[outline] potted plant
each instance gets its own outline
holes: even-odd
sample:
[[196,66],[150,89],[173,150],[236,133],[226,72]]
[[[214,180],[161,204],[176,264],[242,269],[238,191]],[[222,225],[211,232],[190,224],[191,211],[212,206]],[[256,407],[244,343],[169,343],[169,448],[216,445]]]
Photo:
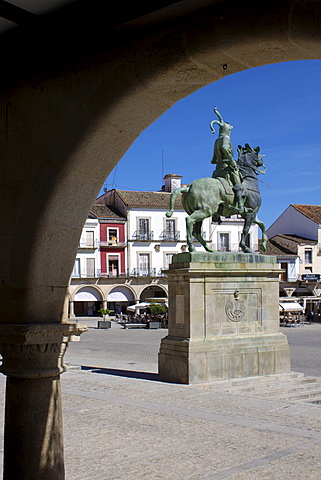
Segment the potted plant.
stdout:
[[103,321],[98,321],[98,328],[104,329],[108,329],[111,328],[111,321],[107,319],[110,313],[110,310],[108,309],[102,308],[97,311],[102,314],[103,317]]
[[157,329],[160,327],[160,323],[157,319],[157,316],[160,315],[164,315],[166,312],[166,307],[157,303],[151,303],[150,307],[149,308],[153,317],[154,317],[148,324],[148,328],[151,329]]

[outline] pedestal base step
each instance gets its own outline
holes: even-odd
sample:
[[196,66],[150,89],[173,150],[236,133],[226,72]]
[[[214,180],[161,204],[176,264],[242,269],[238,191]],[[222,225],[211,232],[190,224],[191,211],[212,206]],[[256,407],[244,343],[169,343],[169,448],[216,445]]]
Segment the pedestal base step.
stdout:
[[305,376],[303,373],[295,372],[288,373],[236,379],[215,382],[206,385],[206,388],[218,391],[218,390],[243,396],[264,398],[267,399],[285,401],[291,403],[309,403],[321,405],[321,383],[320,379],[309,376]]

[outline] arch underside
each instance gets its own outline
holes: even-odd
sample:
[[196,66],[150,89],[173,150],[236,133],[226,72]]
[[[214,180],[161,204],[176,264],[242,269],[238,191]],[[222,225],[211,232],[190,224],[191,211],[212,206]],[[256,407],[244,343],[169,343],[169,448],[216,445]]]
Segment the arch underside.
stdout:
[[[105,178],[141,132],[180,99],[207,85],[235,72],[271,63],[320,58],[321,6],[319,2],[238,2],[220,1],[204,5],[194,0],[189,11],[185,3],[163,9],[152,15],[129,23],[109,32],[97,32],[97,38],[92,38],[84,56],[75,48],[74,57],[67,63],[56,63],[42,71],[35,60],[23,73],[17,66],[3,82],[0,133],[2,151],[0,180],[3,192],[0,211],[3,228],[0,238],[2,253],[0,299],[1,321],[5,323],[60,322],[63,315],[65,295],[83,224]],[[8,71],[12,59],[7,55]]]

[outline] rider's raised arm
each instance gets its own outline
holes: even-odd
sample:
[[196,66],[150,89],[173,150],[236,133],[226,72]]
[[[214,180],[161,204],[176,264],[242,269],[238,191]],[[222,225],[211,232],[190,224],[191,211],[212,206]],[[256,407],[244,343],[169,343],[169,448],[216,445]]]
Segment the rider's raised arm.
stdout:
[[224,123],[222,116],[218,111],[216,105],[214,108],[214,112],[217,116],[219,118],[220,122]]

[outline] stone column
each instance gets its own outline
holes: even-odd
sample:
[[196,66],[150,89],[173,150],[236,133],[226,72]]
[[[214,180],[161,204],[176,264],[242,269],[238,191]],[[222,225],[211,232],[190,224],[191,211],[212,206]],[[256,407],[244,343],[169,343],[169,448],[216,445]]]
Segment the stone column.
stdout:
[[71,301],[70,299],[69,306],[69,317],[71,318],[75,318],[74,307],[74,301]]
[[4,454],[4,480],[65,480],[64,469],[60,375],[67,369],[62,360],[69,341],[74,341],[79,338],[80,334],[87,330],[87,326],[80,324],[58,324],[0,325],[0,352],[3,358],[3,362],[0,371],[7,375],[5,417]]
[[169,298],[169,323],[168,336],[162,339],[159,354],[159,374],[163,380],[178,383],[197,383],[290,372],[290,354],[287,339],[279,330],[279,270],[275,257],[255,254],[213,253],[205,253],[193,252],[174,255],[168,272]]

